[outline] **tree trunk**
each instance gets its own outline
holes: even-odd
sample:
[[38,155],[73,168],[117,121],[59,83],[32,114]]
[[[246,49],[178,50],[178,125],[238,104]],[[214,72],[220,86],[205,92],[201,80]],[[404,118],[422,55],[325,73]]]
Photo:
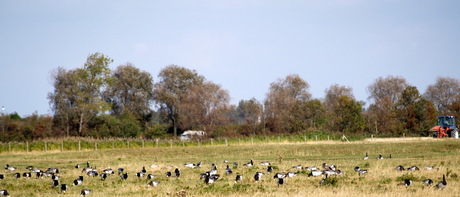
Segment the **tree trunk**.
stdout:
[[85,114],[81,113],[80,117],[79,126],[79,136],[82,136],[82,132],[83,122],[83,115]]

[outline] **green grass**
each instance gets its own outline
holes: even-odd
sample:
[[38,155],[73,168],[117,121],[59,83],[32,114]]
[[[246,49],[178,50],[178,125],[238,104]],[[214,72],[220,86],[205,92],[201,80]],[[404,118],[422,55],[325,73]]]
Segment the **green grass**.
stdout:
[[[93,189],[91,196],[454,196],[460,193],[458,173],[460,173],[460,141],[455,139],[381,142],[356,141],[348,143],[342,142],[295,143],[265,143],[262,138],[252,145],[248,144],[240,145],[231,142],[229,146],[219,146],[220,141],[214,141],[213,145],[185,146],[181,143],[173,147],[149,145],[142,148],[142,141],[130,143],[130,147],[112,149],[112,141],[98,142],[99,150],[85,149],[81,151],[68,151],[60,152],[61,143],[50,143],[53,148],[47,152],[42,151],[22,152],[0,152],[0,165],[8,164],[17,167],[17,172],[24,173],[29,165],[45,170],[49,167],[60,168],[61,183],[69,184],[81,174],[86,177],[82,186],[70,186],[68,194],[60,194],[58,188],[51,188],[51,178],[14,179],[11,172],[1,171],[7,178],[0,180],[0,189],[7,189],[14,196],[79,196],[79,191],[83,188]],[[130,173],[128,180],[123,181],[116,175],[109,176],[106,181],[88,177],[81,173],[81,169],[74,169],[75,164],[85,165],[87,160],[99,170],[110,168],[115,169],[122,167]],[[321,177],[308,178],[305,170],[291,169],[295,165],[320,167],[322,163],[334,164],[345,173],[336,177],[332,177],[321,184]],[[252,178],[256,171],[266,172],[266,167],[258,164],[263,161],[270,161],[275,168],[275,172],[299,172],[296,177],[286,179],[286,183],[278,188],[272,174],[266,174],[260,182],[254,182]],[[207,185],[198,177],[200,173],[210,170],[212,162],[217,164],[221,177],[215,184]],[[157,188],[146,188],[148,180],[135,178],[135,173],[141,170],[144,165],[148,172],[157,175],[155,179],[161,182]],[[424,187],[420,182],[426,178],[432,178],[436,183],[448,172],[448,187],[443,190]],[[394,169],[398,164],[407,167],[417,165],[422,171],[410,172],[398,172]],[[176,166],[182,169],[182,176],[178,178],[167,178],[164,174],[168,171],[173,171]],[[222,163],[227,159],[231,168],[233,162],[239,162],[239,167],[233,167],[233,175],[228,176],[223,172],[227,164]],[[353,169],[356,165],[369,170],[368,174],[360,177]],[[191,169],[182,165],[188,162],[196,163],[202,161],[204,167]],[[414,184],[410,189],[397,184],[408,178],[412,179]],[[243,182],[234,184],[235,174],[242,174],[244,178]],[[393,159],[377,160],[379,153],[386,157],[391,153]],[[250,168],[242,166],[250,160],[254,160],[255,166]],[[440,170],[426,171],[424,166],[434,166]],[[369,155],[369,160],[361,160],[367,151]],[[127,146],[126,141],[120,141],[120,146]],[[64,143],[64,146],[76,146],[72,144]],[[152,163],[159,167],[151,168]]]

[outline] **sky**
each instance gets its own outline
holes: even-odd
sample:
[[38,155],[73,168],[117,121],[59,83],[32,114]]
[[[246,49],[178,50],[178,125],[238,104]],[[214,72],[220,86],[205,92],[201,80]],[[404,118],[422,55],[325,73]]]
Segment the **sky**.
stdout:
[[195,70],[209,80],[229,91],[233,104],[254,98],[262,102],[266,97],[270,84],[291,74],[297,74],[310,85],[309,90],[314,98],[324,99],[326,89],[335,84],[352,88],[356,99],[369,103],[367,87],[380,77],[395,76],[404,78],[422,93],[441,76],[460,79],[460,1],[456,0],[234,0],[132,0],[128,1],[118,0],[1,0],[0,5],[0,105],[5,107],[4,113],[17,112],[20,116],[53,114],[47,96],[53,90],[50,75],[57,67],[73,69],[82,67],[88,55],[98,52],[105,54],[115,61],[109,66],[113,71],[118,66],[129,62],[152,75],[155,83],[161,69],[172,64]]

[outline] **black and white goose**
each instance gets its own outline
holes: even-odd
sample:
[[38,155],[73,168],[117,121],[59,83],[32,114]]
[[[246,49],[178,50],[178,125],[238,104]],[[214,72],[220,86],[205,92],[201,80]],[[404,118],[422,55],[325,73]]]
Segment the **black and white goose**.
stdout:
[[120,175],[124,173],[124,168],[118,168],[118,175]]
[[275,179],[279,178],[277,179],[281,178],[285,178],[286,176],[286,174],[284,173],[276,173],[273,178]]
[[95,177],[99,175],[97,171],[91,170],[93,171],[88,171],[87,174],[89,177]]
[[60,177],[54,174],[51,176],[52,181],[53,180],[59,180],[60,178]]
[[230,169],[228,164],[225,170],[226,175],[232,174],[233,172],[231,168]]
[[261,180],[261,179],[264,174],[265,173],[260,172],[256,172],[254,176],[254,179],[256,182]]
[[59,173],[59,169],[55,168],[49,168],[45,171],[53,174],[58,174]]
[[404,181],[404,185],[407,187],[412,186],[412,182],[413,183],[411,179],[405,179]]
[[217,174],[212,174],[214,175],[210,175],[206,177],[204,182],[207,184],[212,184],[221,176]]
[[285,181],[284,178],[278,178],[277,182],[278,186],[279,188],[279,186],[284,184]]
[[110,168],[106,169],[104,169],[103,172],[104,173],[108,174],[106,175],[114,174],[114,171]]
[[0,180],[4,179],[4,175],[2,174],[0,174]]
[[101,180],[105,181],[107,177],[107,173],[103,172],[105,173],[102,173],[100,174]]
[[160,182],[156,180],[154,180],[150,181],[147,185],[149,187],[154,186],[152,187],[157,187],[157,186]]
[[369,156],[368,158],[368,153],[366,151],[366,154],[363,159],[364,160],[368,160]]
[[154,177],[154,175],[152,174],[148,174],[147,177],[147,179],[153,179]]
[[268,166],[271,165],[270,162],[266,161],[265,162],[261,162],[260,165],[264,166]]
[[25,178],[29,178],[33,175],[29,172],[25,172],[25,174],[24,172],[22,176]]
[[354,166],[354,171],[357,172],[361,169],[359,168],[361,167],[357,166],[355,168]]
[[143,166],[141,171],[140,172],[144,174],[147,172],[145,168],[145,166]]
[[302,166],[300,165],[296,165],[291,168],[295,169],[302,169]]
[[172,173],[168,171],[168,172],[165,173],[166,177],[171,177],[172,175]]
[[236,175],[235,179],[235,183],[240,182],[243,180],[243,176],[241,175]]
[[144,177],[145,174],[141,172],[137,172],[136,175],[139,179],[143,177]]
[[436,187],[436,188],[441,189],[445,188],[447,185],[446,178],[445,180],[445,175],[443,175],[443,177],[442,181],[437,184]]
[[78,165],[77,163],[74,167],[77,169],[81,168],[80,167],[79,163]]
[[312,176],[316,177],[321,175],[324,173],[322,171],[318,170],[313,170],[308,174],[308,178]]
[[252,158],[249,163],[244,164],[244,166],[248,167],[252,167],[254,164]]
[[359,177],[360,176],[368,173],[368,170],[366,169],[359,169],[358,172]]
[[14,167],[8,164],[5,165],[5,170],[11,171],[11,172],[16,170],[16,167]]
[[407,171],[419,171],[420,170],[417,166],[414,166],[407,168]]
[[7,190],[0,190],[0,196],[10,196],[10,195]]
[[122,173],[124,174],[120,175],[121,179],[123,180],[127,180],[128,176],[128,173]]
[[197,167],[196,166],[194,163],[187,163],[183,165],[186,167],[193,168]]
[[296,176],[298,174],[294,172],[288,172],[287,175],[287,177],[292,178]]
[[380,153],[377,159],[380,160],[384,159],[384,158]]
[[317,167],[315,166],[310,166],[303,169],[307,169],[305,170],[309,171],[317,170]]
[[21,176],[21,174],[19,173],[15,173],[12,175],[16,178],[20,178]]
[[405,169],[402,165],[398,165],[396,168],[397,171],[404,171]]
[[180,169],[178,168],[176,168],[174,172],[175,173],[175,177],[180,177],[181,173]]
[[267,173],[271,173],[273,171],[273,167],[272,166],[268,166],[267,169]]
[[57,180],[53,180],[52,182],[52,186],[55,187],[59,186],[59,181]]
[[79,176],[79,178],[78,178],[73,181],[73,185],[75,186],[78,185],[82,185],[83,181],[83,176]]
[[82,189],[80,193],[81,196],[85,196],[91,193],[91,190],[89,189]]
[[66,193],[68,188],[69,187],[65,184],[61,184],[60,191],[61,189],[61,193]]
[[424,181],[423,179],[423,185],[428,186],[430,186],[434,183],[433,180],[429,179],[425,179]]

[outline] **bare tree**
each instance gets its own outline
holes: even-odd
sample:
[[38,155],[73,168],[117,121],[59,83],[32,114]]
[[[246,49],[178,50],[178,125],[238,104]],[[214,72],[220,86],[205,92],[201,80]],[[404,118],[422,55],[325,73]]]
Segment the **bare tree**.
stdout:
[[433,102],[439,115],[444,115],[451,112],[448,106],[455,102],[455,101],[460,94],[460,82],[458,79],[446,77],[438,77],[435,84],[428,86],[423,96],[432,102]]
[[408,84],[405,79],[400,77],[389,76],[385,78],[380,77],[374,81],[375,82],[368,86],[368,91],[370,94],[369,99],[374,100],[374,102],[376,102],[387,97],[388,97],[392,104],[393,104],[397,103],[401,94],[408,85]]
[[253,98],[249,100],[241,100],[238,105],[237,110],[239,118],[243,121],[243,124],[255,133],[256,131],[257,125],[261,123],[262,122],[263,110],[263,106],[257,99]]

